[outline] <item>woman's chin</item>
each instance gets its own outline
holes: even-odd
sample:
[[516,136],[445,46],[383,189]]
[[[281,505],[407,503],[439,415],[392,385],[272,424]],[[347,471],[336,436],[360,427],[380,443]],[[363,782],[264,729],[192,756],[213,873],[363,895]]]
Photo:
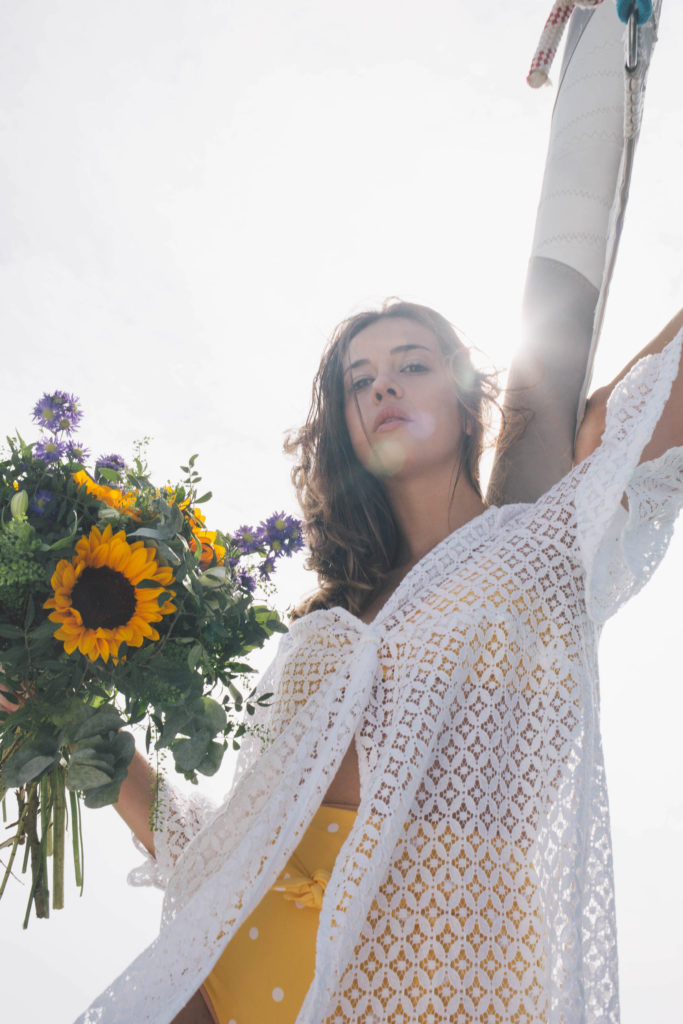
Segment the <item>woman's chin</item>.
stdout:
[[393,478],[404,469],[407,459],[407,446],[397,435],[399,431],[390,431],[376,439],[373,443],[367,458],[366,467],[373,475],[384,478]]

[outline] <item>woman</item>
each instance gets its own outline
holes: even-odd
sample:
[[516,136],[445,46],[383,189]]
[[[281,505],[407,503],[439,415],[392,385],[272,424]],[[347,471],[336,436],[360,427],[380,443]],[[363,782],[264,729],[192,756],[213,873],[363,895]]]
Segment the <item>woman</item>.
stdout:
[[477,477],[485,410],[495,393],[444,319],[426,307],[395,303],[342,324],[322,360],[308,422],[288,447],[300,453],[295,475],[320,588],[302,607],[261,687],[276,695],[260,726],[269,740],[245,745],[231,797],[215,814],[202,802],[162,790],[163,831],[150,832],[151,773],[136,755],[117,807],[154,859],[136,879],[165,883],[164,926],[158,939],[84,1015],[83,1021],[190,1021],[465,1022],[617,1021],[616,945],[607,806],[597,716],[597,639],[601,624],[647,578],[665,550],[683,483],[683,436],[680,362],[682,314],[642,353],[650,356],[592,399],[577,440],[577,467],[534,505],[487,508]]

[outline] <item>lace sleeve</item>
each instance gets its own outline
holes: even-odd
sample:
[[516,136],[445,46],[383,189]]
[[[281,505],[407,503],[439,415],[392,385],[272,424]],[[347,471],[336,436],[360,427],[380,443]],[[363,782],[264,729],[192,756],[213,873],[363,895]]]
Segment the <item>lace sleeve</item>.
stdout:
[[133,843],[145,857],[145,862],[128,873],[128,884],[135,886],[152,886],[165,889],[178,858],[193,838],[211,818],[216,810],[215,805],[200,793],[188,794],[172,786],[163,777],[159,783],[159,814],[162,827],[154,833],[155,857],[151,856],[143,845],[133,836]]
[[586,576],[586,597],[588,613],[595,622],[602,623],[647,582],[666,552],[672,535],[674,522],[683,502],[683,448],[672,448],[656,460],[639,464],[643,452],[663,411],[679,366],[683,336],[682,331],[662,352],[642,359],[615,389],[609,400],[603,441],[596,452],[579,467],[582,473],[576,494],[576,503],[579,549]]
[[[154,833],[156,857],[152,856],[133,834],[132,842],[146,860],[128,873],[128,884],[135,886],[152,886],[165,889],[178,859],[190,842],[203,828],[220,808],[199,792],[188,793],[173,786],[162,777],[159,783],[159,809],[160,829]],[[229,801],[236,782],[258,759],[269,743],[273,704],[256,706],[254,715],[248,719],[248,729],[241,743],[232,787],[221,807]],[[277,656],[262,676],[254,694],[255,698],[277,691],[281,663],[289,646],[289,634],[284,634],[280,640]]]

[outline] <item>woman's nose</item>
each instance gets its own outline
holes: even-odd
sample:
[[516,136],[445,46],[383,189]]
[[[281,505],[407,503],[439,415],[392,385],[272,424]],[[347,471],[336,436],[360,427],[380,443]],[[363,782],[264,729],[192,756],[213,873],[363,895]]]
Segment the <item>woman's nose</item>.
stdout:
[[401,398],[403,393],[398,381],[391,377],[386,376],[382,377],[379,376],[375,379],[373,387],[375,404],[380,404],[386,397],[397,398]]

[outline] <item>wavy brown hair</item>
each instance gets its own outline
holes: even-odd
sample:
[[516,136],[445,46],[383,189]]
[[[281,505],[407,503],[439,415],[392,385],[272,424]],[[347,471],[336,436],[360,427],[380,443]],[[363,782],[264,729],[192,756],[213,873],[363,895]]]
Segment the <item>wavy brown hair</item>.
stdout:
[[304,530],[310,551],[305,567],[317,572],[319,589],[293,610],[293,619],[317,609],[341,606],[356,614],[362,613],[395,565],[400,539],[398,527],[382,482],[361,465],[352,447],[345,416],[344,365],[350,341],[362,330],[382,319],[407,318],[427,328],[435,335],[455,384],[463,422],[467,425],[456,481],[463,473],[481,497],[479,466],[492,407],[496,407],[499,390],[493,376],[474,368],[469,351],[445,317],[428,307],[391,298],[378,310],[359,313],[340,323],[325,350],[313,384],[312,402],[305,425],[288,435],[284,450],[298,459],[291,475],[303,513]]

